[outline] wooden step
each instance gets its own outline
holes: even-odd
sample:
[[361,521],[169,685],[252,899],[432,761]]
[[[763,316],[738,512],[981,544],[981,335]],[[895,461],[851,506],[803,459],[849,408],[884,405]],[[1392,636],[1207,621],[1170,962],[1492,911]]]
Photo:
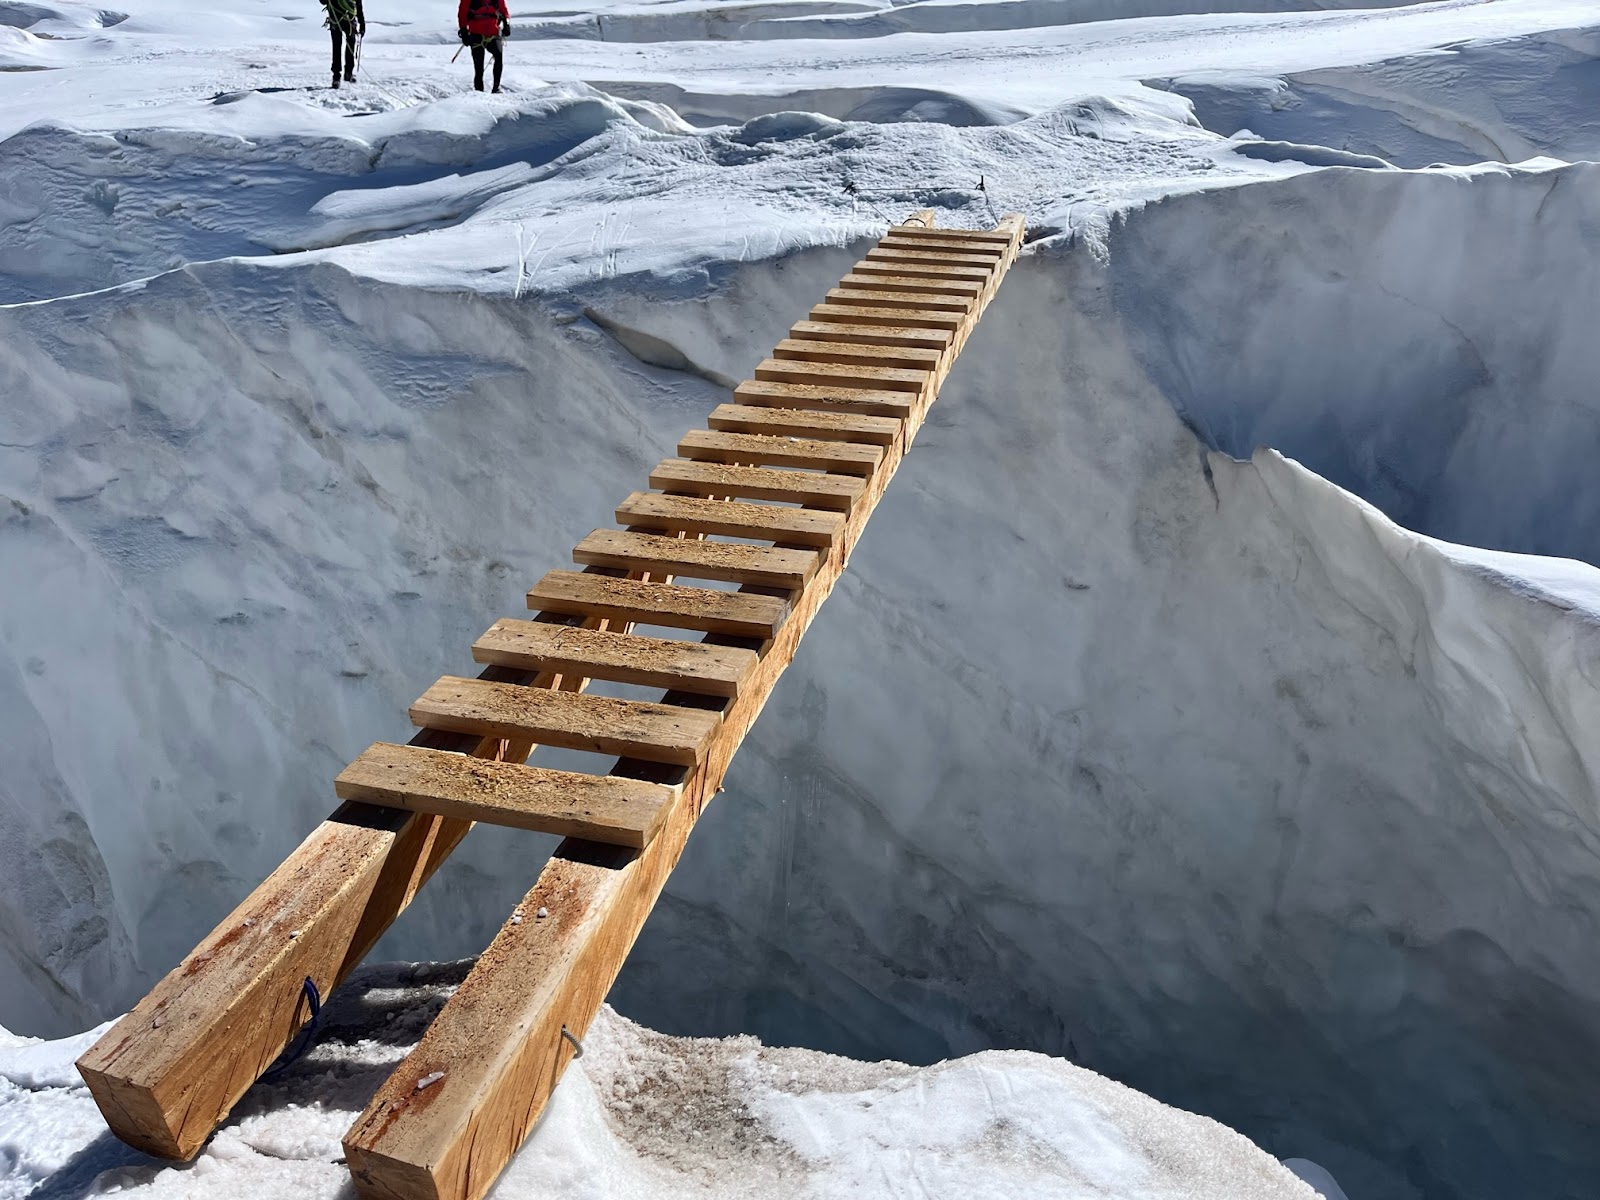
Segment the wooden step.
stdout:
[[707,420],[710,428],[724,432],[759,434],[833,441],[849,441],[885,446],[892,445],[902,432],[904,423],[897,419],[846,412],[822,412],[771,407],[724,404],[715,409]]
[[500,619],[473,644],[472,655],[476,662],[534,672],[555,672],[566,678],[590,678],[723,697],[734,697],[758,660],[753,650],[711,644],[596,630],[549,622]]
[[507,826],[641,849],[654,837],[674,793],[671,787],[627,778],[554,770],[417,747],[376,742],[335,778],[335,793],[344,800]]
[[1001,244],[922,237],[917,235],[890,233],[877,244],[882,248],[954,253],[966,256],[978,256],[992,262],[1003,258],[1007,252],[1007,247]]
[[[854,272],[841,280],[840,291],[876,291],[920,294],[928,298],[939,297],[947,301],[953,298],[965,298],[964,311],[983,292],[984,284],[978,281],[955,279],[940,279],[901,274],[873,272]],[[834,298],[835,290],[829,290],[828,299]]]
[[1014,235],[997,231],[963,230],[906,225],[890,226],[889,236],[907,236],[947,242],[972,242],[1010,246]]
[[881,367],[895,367],[912,370],[934,371],[939,367],[943,356],[939,350],[788,338],[779,342],[774,351],[774,358],[796,361]]
[[631,533],[621,529],[597,529],[572,549],[572,561],[587,567],[617,567],[629,572],[648,572],[654,575],[684,575],[691,579],[717,579],[727,583],[745,583],[757,587],[794,589],[803,586],[817,570],[817,554],[810,550],[783,550],[773,546],[749,546],[739,542],[703,542],[688,538],[659,537],[648,533]]
[[988,280],[992,272],[990,268],[983,267],[946,266],[937,264],[902,261],[885,262],[866,258],[852,267],[852,276],[883,276],[930,279],[942,282],[963,282],[973,284],[981,288]]
[[919,313],[918,320],[926,320],[926,314],[942,312],[962,324],[969,318],[973,297],[941,294],[937,292],[907,292],[895,291],[883,286],[882,280],[869,280],[869,287],[845,287],[830,289],[826,296],[826,306],[830,308],[838,307],[899,310]]
[[659,464],[649,476],[650,486],[666,492],[791,502],[838,511],[848,511],[865,492],[863,479],[846,475],[776,470],[681,459],[668,459]]
[[876,345],[930,350],[941,353],[948,349],[954,339],[954,327],[948,328],[918,327],[904,322],[879,324],[838,321],[804,320],[791,326],[790,335],[793,339],[862,345]]
[[616,518],[621,525],[677,533],[746,538],[827,549],[842,535],[845,518],[843,513],[727,500],[633,492],[616,510]]
[[962,267],[980,270],[986,275],[991,272],[999,258],[981,254],[968,254],[952,250],[932,250],[921,247],[908,247],[881,244],[867,253],[867,259],[874,262],[923,264]]
[[692,766],[699,761],[720,720],[719,714],[700,709],[456,677],[444,676],[411,706],[410,716],[416,726],[488,737],[529,739],[535,743],[647,761]]
[[[691,430],[679,441],[678,452],[681,457],[698,461],[800,468],[869,477],[883,458],[880,447],[852,443],[728,433],[709,430]],[[864,370],[868,368],[847,368],[851,370]]]
[[963,311],[939,311],[922,308],[896,308],[866,304],[824,303],[813,307],[808,314],[808,324],[826,324],[864,329],[876,326],[926,329],[953,336],[969,320]]
[[802,409],[819,413],[840,412],[903,420],[912,416],[916,398],[905,393],[879,389],[838,387],[757,380],[748,380],[739,384],[734,391],[734,399],[742,405]]
[[589,617],[766,640],[773,638],[789,613],[788,601],[777,597],[611,577],[598,574],[556,570],[547,573],[528,593],[527,606],[534,611],[581,617]]
[[929,371],[886,367],[839,365],[778,359],[764,359],[755,369],[755,378],[762,381],[811,384],[825,386],[857,387],[906,392],[921,395],[928,389],[930,380]]

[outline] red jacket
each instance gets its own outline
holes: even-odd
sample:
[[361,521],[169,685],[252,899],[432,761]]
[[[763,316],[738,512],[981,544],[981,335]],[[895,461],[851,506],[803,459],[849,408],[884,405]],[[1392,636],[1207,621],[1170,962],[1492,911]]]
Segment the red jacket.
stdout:
[[460,0],[458,11],[458,27],[466,28],[470,33],[485,38],[498,37],[502,21],[509,21],[509,14],[505,0]]

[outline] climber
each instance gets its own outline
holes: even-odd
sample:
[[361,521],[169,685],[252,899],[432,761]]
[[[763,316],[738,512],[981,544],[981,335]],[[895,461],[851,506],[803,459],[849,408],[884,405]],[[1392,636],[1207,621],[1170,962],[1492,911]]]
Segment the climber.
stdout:
[[510,35],[509,13],[504,0],[460,0],[458,11],[458,34],[463,45],[470,47],[474,69],[474,87],[481,92],[484,88],[485,49],[494,55],[493,91],[499,94],[503,64],[502,39]]
[[358,39],[365,37],[366,25],[362,0],[318,0],[327,10],[325,25],[330,31],[332,50],[332,88],[339,89],[341,81],[341,40],[343,43],[343,81],[354,82],[358,52]]

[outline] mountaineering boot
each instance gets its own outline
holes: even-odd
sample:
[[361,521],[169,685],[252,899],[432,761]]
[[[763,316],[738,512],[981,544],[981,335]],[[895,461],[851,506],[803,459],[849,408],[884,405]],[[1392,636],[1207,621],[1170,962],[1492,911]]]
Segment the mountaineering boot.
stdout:
[[333,74],[331,86],[334,89],[339,89],[341,80],[339,74]]
[[500,93],[502,89],[499,85],[496,85],[491,89],[493,93],[497,94]]
[[356,77],[353,71],[346,71],[344,77],[344,81],[352,83],[356,82]]

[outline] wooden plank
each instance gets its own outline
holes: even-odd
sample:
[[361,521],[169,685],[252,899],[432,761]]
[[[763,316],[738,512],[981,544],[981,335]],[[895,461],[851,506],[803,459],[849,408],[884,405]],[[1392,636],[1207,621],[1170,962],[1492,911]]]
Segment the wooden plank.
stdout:
[[902,224],[891,227],[887,236],[908,236],[945,242],[977,242],[1006,246],[1015,241],[1011,234],[998,231],[962,230]]
[[780,341],[774,350],[773,358],[796,361],[883,367],[895,367],[912,370],[932,371],[938,369],[943,357],[941,350],[897,346],[787,338]]
[[859,262],[852,268],[852,276],[883,276],[930,279],[942,282],[966,282],[981,287],[990,278],[991,268],[983,267],[947,266],[933,263],[906,261],[895,261],[885,262],[868,258]]
[[764,381],[867,388],[921,394],[927,390],[930,377],[927,371],[901,368],[840,365],[803,362],[771,358],[761,361],[754,373],[756,379]]
[[705,710],[450,676],[444,676],[411,705],[410,718],[417,726],[484,737],[527,738],[546,745],[655,762],[692,765],[701,757],[721,718]]
[[708,419],[709,428],[723,432],[748,433],[822,440],[853,441],[876,445],[890,445],[902,434],[903,422],[896,419],[849,412],[822,412],[772,407],[723,404],[714,410]]
[[973,297],[941,294],[938,289],[907,292],[889,290],[881,280],[870,280],[867,287],[842,287],[828,290],[825,303],[830,308],[898,309],[918,313],[919,321],[927,322],[926,314],[942,312],[958,322],[965,321],[972,307]]
[[980,270],[986,276],[999,260],[996,256],[984,254],[969,254],[954,250],[937,250],[924,247],[908,247],[882,243],[867,253],[867,260],[875,262],[938,265],[970,268]]
[[673,789],[640,780],[547,769],[410,746],[379,742],[370,747],[335,778],[335,789],[340,799],[490,823],[642,849],[656,833],[673,796]]
[[773,637],[788,614],[789,604],[782,598],[558,570],[549,572],[529,591],[527,601],[530,609],[546,612],[760,639]]
[[852,517],[848,535],[796,600],[794,616],[771,646],[746,691],[726,709],[724,723],[702,768],[691,775],[656,839],[641,853],[599,861],[581,844],[559,849],[522,905],[545,905],[553,918],[536,928],[507,924],[419,1044],[378,1092],[346,1138],[345,1149],[358,1189],[365,1197],[479,1200],[534,1125],[572,1053],[560,1031],[582,1036],[679,855],[702,807],[719,787],[727,763],[839,571],[876,498],[900,459],[895,446]]
[[769,547],[739,543],[705,541],[603,529],[590,534],[573,550],[573,560],[583,565],[624,569],[630,572],[680,576],[778,588],[799,587],[816,569],[815,551]]
[[471,647],[475,662],[538,672],[548,672],[723,697],[736,696],[741,683],[757,663],[753,650],[707,644],[703,642],[650,637],[529,620],[500,619]]
[[649,477],[650,486],[666,492],[710,496],[724,496],[798,503],[838,511],[848,511],[864,492],[865,484],[861,478],[842,475],[778,470],[669,458],[657,466]]
[[970,308],[972,300],[983,292],[983,283],[967,280],[930,278],[903,274],[888,274],[876,272],[855,272],[841,279],[840,288],[829,292],[827,297],[832,299],[837,292],[876,291],[923,294],[925,306],[932,297],[941,297],[947,300],[953,297],[965,297],[965,307]]
[[974,241],[959,241],[916,235],[891,233],[878,242],[878,248],[885,248],[955,254],[980,258],[990,262],[998,261],[1006,255],[1006,248],[1003,244]]
[[679,441],[679,455],[690,460],[812,469],[850,475],[869,476],[883,459],[882,447],[852,443],[728,433],[706,430],[691,430]]
[[844,321],[806,320],[795,323],[790,330],[790,338],[825,342],[917,348],[943,352],[952,344],[956,322],[952,321],[948,328],[919,327],[902,320],[897,322],[863,323]]
[[863,329],[874,326],[893,327],[913,327],[952,335],[969,319],[964,310],[945,311],[916,308],[896,308],[865,304],[842,304],[824,303],[813,306],[808,315],[809,323],[825,324]]
[[821,412],[846,412],[902,420],[912,416],[916,398],[906,393],[867,388],[831,387],[821,385],[788,383],[758,380],[747,380],[739,384],[734,391],[735,400],[745,406],[767,406]]
[[725,500],[635,492],[615,511],[618,522],[629,527],[700,535],[750,538],[794,545],[827,548],[836,541],[843,527],[844,515],[837,512]]

